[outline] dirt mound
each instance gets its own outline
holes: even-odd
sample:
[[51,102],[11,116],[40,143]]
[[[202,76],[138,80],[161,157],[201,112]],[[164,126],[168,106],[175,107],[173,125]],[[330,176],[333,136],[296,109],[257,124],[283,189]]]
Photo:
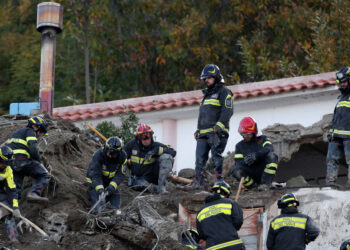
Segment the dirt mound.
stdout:
[[[119,230],[127,224],[132,226],[134,230],[129,233],[133,238],[138,237],[136,232],[144,230],[148,235],[147,244],[144,249],[151,248],[157,243],[157,249],[183,249],[177,238],[182,229],[180,224],[176,224],[178,204],[184,194],[178,195],[170,194],[161,196],[140,196],[134,199],[139,194],[127,187],[126,182],[121,184],[123,217],[119,222],[110,224],[105,223],[107,227],[89,224],[89,218],[82,211],[87,212],[91,206],[88,198],[85,177],[88,166],[93,153],[101,146],[70,122],[59,119],[55,120],[46,115],[45,117],[49,124],[49,135],[39,141],[39,147],[42,158],[42,162],[51,174],[52,178],[44,193],[50,200],[49,204],[45,206],[26,202],[24,197],[31,184],[31,179],[26,177],[20,208],[22,215],[29,219],[43,229],[52,237],[47,242],[36,232],[25,232],[20,237],[21,244],[13,244],[8,241],[4,226],[0,226],[0,244],[11,249],[86,249],[141,249],[135,243],[133,239],[123,238]],[[8,116],[0,118],[0,126],[3,132],[0,137],[0,143],[4,143],[15,130],[26,126],[28,117],[22,116]],[[156,216],[159,220],[154,220],[149,216]],[[167,236],[172,234],[171,238]]]

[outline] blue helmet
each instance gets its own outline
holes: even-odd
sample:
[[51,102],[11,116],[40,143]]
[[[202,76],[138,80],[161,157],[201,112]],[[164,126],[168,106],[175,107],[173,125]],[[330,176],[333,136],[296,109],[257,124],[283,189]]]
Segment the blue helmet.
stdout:
[[280,209],[292,206],[299,206],[299,202],[295,197],[293,193],[289,193],[284,195],[279,199],[277,204]]
[[231,188],[229,184],[222,180],[221,181],[217,181],[214,185],[213,184],[212,191],[215,191],[217,193],[226,195],[230,195],[231,193]]
[[112,137],[110,137],[106,142],[103,147],[103,149],[106,154],[108,153],[112,155],[119,155],[119,154],[122,149],[123,144],[121,139],[120,139],[116,136]]
[[[347,66],[346,66],[342,68],[336,73],[336,82],[339,87],[339,90],[342,92],[349,90],[350,90],[350,68]],[[341,87],[341,83],[347,81],[348,83],[347,87],[345,88]]]
[[203,69],[200,78],[202,80],[206,79],[207,77],[211,77],[215,78],[215,82],[224,82],[223,79],[222,74],[221,76],[220,70],[218,66],[214,64],[207,64]]
[[340,250],[350,250],[350,240],[345,240],[347,241],[344,241],[340,247]]

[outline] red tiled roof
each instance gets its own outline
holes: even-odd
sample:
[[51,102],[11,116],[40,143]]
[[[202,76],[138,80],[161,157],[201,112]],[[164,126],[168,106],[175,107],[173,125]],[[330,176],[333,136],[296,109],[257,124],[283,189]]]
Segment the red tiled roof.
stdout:
[[[199,105],[202,98],[202,93],[199,89],[195,91],[182,92],[176,93],[159,95],[142,97],[119,100],[99,103],[79,105],[64,107],[54,108],[53,113],[54,117],[73,121],[93,119],[101,117],[106,117],[129,112],[132,111],[136,113],[143,112],[148,112],[157,110],[188,106]],[[298,91],[306,89],[324,88],[335,84],[334,72],[330,72],[321,74],[282,79],[229,86],[228,87],[234,94],[235,100],[240,99],[255,98],[261,96],[274,95],[294,91]]]

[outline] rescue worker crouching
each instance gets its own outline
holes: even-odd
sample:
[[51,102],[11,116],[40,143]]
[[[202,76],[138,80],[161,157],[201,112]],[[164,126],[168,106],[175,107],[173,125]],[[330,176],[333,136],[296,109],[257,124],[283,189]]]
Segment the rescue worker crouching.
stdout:
[[346,163],[348,166],[348,173],[347,178],[346,187],[350,187],[350,118],[350,67],[344,67],[336,73],[336,81],[339,87],[341,94],[338,98],[338,100],[334,110],[331,128],[327,137],[329,141],[327,159],[327,173],[326,184],[336,184],[340,162],[341,159],[345,156]]
[[35,179],[35,183],[30,189],[27,195],[27,200],[30,202],[41,202],[46,203],[48,202],[48,198],[40,196],[43,190],[46,186],[51,178],[50,175],[46,169],[40,162],[40,155],[37,144],[37,139],[46,134],[48,125],[44,118],[39,116],[36,116],[29,119],[27,126],[14,132],[7,141],[8,146],[13,150],[14,163],[12,164],[14,179],[18,198],[20,201],[24,176],[30,176]]
[[223,160],[222,154],[225,149],[229,135],[229,123],[233,113],[233,94],[229,89],[224,86],[224,80],[217,65],[209,64],[204,67],[200,76],[201,80],[205,82],[207,88],[202,91],[204,95],[200,105],[197,129],[194,135],[197,142],[196,150],[195,176],[192,183],[184,188],[188,190],[193,189],[203,189],[203,181],[205,170],[205,166],[208,159],[209,151],[211,151],[212,158],[215,169],[214,169],[217,180],[222,180]]
[[7,210],[0,207],[0,215],[1,219],[4,219],[6,231],[7,231],[10,241],[14,242],[18,242],[18,234],[15,220],[13,216],[20,217],[20,213],[16,188],[13,178],[13,172],[10,166],[12,162],[13,151],[7,146],[0,146],[0,201],[14,210],[12,214]]
[[[100,202],[96,208],[97,211],[102,211],[106,202],[110,202],[110,208],[115,211],[116,215],[118,214],[121,206],[121,197],[119,187],[120,184],[125,178],[127,163],[126,153],[122,149],[122,142],[120,138],[116,137],[110,137],[103,146],[95,152],[88,168],[86,179],[88,183],[88,190],[91,201],[93,205],[100,201]],[[101,200],[103,196],[106,200]]]
[[318,236],[320,232],[312,219],[308,216],[299,212],[296,206],[299,206],[299,202],[292,193],[289,193],[284,195],[279,199],[277,204],[279,209],[281,209],[281,214],[273,219],[271,222],[266,242],[268,250],[278,250],[282,249],[284,250],[301,249],[305,249],[306,245],[310,242],[315,240]]
[[205,204],[198,213],[196,221],[199,238],[206,241],[206,249],[209,250],[220,249],[241,250],[245,249],[243,242],[239,237],[237,232],[241,227],[243,223],[243,212],[239,205],[228,197],[231,193],[231,187],[224,181],[217,181],[212,188],[213,194],[206,197]]
[[132,186],[136,190],[141,190],[148,186],[151,183],[156,185],[156,191],[160,194],[167,193],[165,185],[166,179],[172,169],[174,161],[174,157],[176,156],[176,151],[169,146],[155,141],[153,139],[153,131],[148,124],[142,124],[137,128],[136,137],[127,143],[124,147],[124,149],[130,162],[130,173],[129,186]]
[[270,187],[274,177],[278,166],[278,156],[274,153],[272,144],[268,138],[264,135],[258,136],[258,132],[257,125],[254,119],[250,117],[245,117],[240,121],[238,132],[243,136],[243,140],[236,144],[235,155],[235,166],[232,170],[232,174],[238,181],[244,176],[244,187],[248,188],[252,188],[255,184],[259,184],[258,190],[265,191]]

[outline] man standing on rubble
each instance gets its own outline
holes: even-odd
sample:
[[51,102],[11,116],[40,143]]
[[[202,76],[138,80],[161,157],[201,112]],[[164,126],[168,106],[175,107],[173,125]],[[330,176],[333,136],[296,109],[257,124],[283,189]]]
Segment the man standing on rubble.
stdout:
[[199,238],[206,241],[206,249],[209,250],[220,249],[241,250],[245,249],[243,242],[239,237],[237,232],[241,227],[243,223],[243,212],[237,203],[228,198],[231,193],[231,188],[225,181],[221,180],[221,181],[216,182],[212,188],[213,194],[206,197],[205,204],[198,213],[197,216],[196,222]]
[[232,175],[238,180],[244,177],[243,185],[248,189],[252,188],[255,183],[259,185],[258,189],[261,191],[266,191],[271,185],[277,169],[278,156],[274,153],[272,144],[266,136],[262,135],[258,136],[257,124],[253,118],[249,117],[244,117],[241,121],[239,125],[238,131],[244,139],[236,144],[235,155],[235,166],[232,170]]
[[92,204],[95,205],[98,201],[99,203],[96,208],[97,211],[102,211],[105,202],[110,202],[110,208],[115,211],[116,215],[119,211],[121,204],[121,198],[119,188],[118,188],[120,184],[125,178],[127,163],[126,153],[122,149],[122,141],[116,136],[114,137],[110,137],[102,147],[94,153],[93,157],[89,165],[86,179],[88,183],[88,190]]
[[4,217],[6,231],[7,231],[10,241],[14,242],[18,242],[18,234],[15,220],[13,216],[18,217],[20,216],[20,212],[19,207],[17,194],[16,190],[16,186],[13,179],[13,172],[10,166],[12,162],[13,151],[7,146],[0,146],[0,201],[13,209],[13,213],[11,214],[4,208],[0,207],[0,215],[2,220]]
[[50,180],[50,175],[44,166],[40,162],[40,155],[37,143],[37,139],[46,134],[48,125],[44,118],[40,116],[36,116],[29,119],[27,126],[14,132],[7,141],[8,146],[13,150],[14,163],[12,164],[14,179],[18,198],[20,201],[23,182],[25,176],[30,176],[35,179],[35,183],[30,189],[27,195],[27,200],[33,202],[41,202],[46,203],[48,202],[48,198],[40,196],[43,190]]
[[331,128],[327,137],[329,141],[327,159],[327,173],[326,184],[335,184],[338,176],[339,162],[341,158],[345,157],[346,163],[348,166],[348,173],[346,186],[350,188],[350,67],[344,67],[336,73],[336,82],[338,86],[341,93],[339,97],[335,108],[332,121]]
[[299,202],[292,193],[289,193],[284,195],[279,199],[277,204],[279,209],[281,209],[281,214],[273,219],[271,222],[266,242],[268,250],[276,250],[301,249],[305,249],[306,245],[317,238],[320,232],[319,230],[311,218],[308,216],[298,212],[297,206],[299,206]]
[[136,137],[127,143],[124,147],[124,149],[127,154],[128,159],[130,159],[130,170],[129,185],[133,187],[137,190],[139,189],[143,189],[151,183],[157,185],[156,190],[159,194],[167,193],[165,186],[165,181],[173,167],[174,159],[176,155],[176,151],[169,146],[155,141],[153,139],[153,131],[148,124],[142,124],[137,128]]
[[205,166],[208,159],[209,150],[211,153],[215,169],[214,169],[217,180],[222,180],[223,159],[222,154],[225,149],[229,135],[229,123],[233,113],[233,100],[234,100],[232,92],[224,86],[224,80],[217,65],[209,64],[204,67],[201,74],[200,79],[205,82],[207,88],[202,91],[204,95],[200,105],[197,129],[194,134],[194,136],[197,142],[196,151],[196,157],[195,176],[193,182],[186,187],[187,190],[194,189],[203,189],[203,177],[205,170]]

